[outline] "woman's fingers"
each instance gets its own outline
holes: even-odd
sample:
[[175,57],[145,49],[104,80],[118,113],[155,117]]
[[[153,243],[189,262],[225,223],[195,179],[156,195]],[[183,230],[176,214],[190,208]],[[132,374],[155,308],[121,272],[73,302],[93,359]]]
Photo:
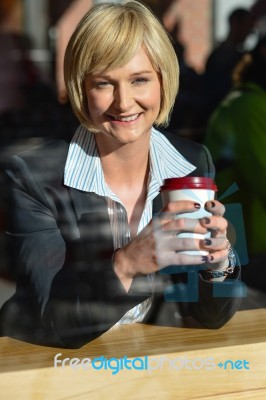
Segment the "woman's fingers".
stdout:
[[161,227],[162,232],[164,232],[168,233],[172,232],[173,236],[179,233],[186,232],[202,234],[206,234],[207,232],[207,228],[202,225],[198,219],[188,218],[182,218],[184,217],[180,218],[173,219],[162,224]]
[[213,237],[203,240],[206,250],[207,248],[209,252],[208,261],[209,268],[214,269],[223,269],[227,267],[228,265],[228,261],[229,251],[231,247],[231,245],[227,238],[224,236],[219,236],[221,237],[217,237],[213,238]]
[[225,237],[228,224],[227,220],[222,217],[216,216],[209,216],[201,219],[187,218],[179,218],[168,220],[158,220],[154,225],[155,229],[158,229],[164,232],[171,232],[174,234],[185,232],[197,233],[201,234],[205,234],[210,231],[215,237]]
[[224,250],[216,251],[214,252],[209,254],[208,258],[208,262],[209,264],[213,264],[213,266],[216,264],[223,262],[228,259],[229,250],[227,249],[222,249]]
[[161,213],[167,212],[172,213],[178,214],[183,213],[190,212],[194,212],[200,209],[201,207],[201,205],[195,201],[196,202],[186,200],[184,201],[180,200],[182,201],[173,201],[168,203],[161,211]]
[[220,236],[222,237],[210,238],[205,238],[202,242],[201,247],[209,251],[227,250],[231,247],[229,242],[227,238],[224,236]]
[[191,218],[193,218],[193,212],[194,212],[198,211],[201,207],[202,206],[198,203],[190,201],[175,201],[168,203],[160,212],[157,216],[160,220],[162,225],[170,221],[175,219],[178,214],[189,213],[191,213]]
[[201,240],[194,238],[180,237],[176,237],[165,235],[163,236],[162,236],[161,240],[158,240],[157,247],[157,252],[168,252],[193,251],[197,251],[204,250],[208,251],[202,243],[202,240]]
[[[201,219],[193,218],[193,213],[200,208],[199,204],[189,201],[178,201],[171,202],[161,210],[160,214],[128,245],[130,252],[127,251],[131,266],[134,271],[133,276],[137,273],[148,273],[170,265],[185,265],[189,266],[207,264],[211,267],[215,268],[223,264],[228,256],[228,242],[226,238],[227,221],[222,216],[224,212],[224,206],[217,201],[207,202],[204,208],[212,214]],[[205,235],[210,231],[212,238],[199,238],[196,234]],[[187,235],[192,234],[196,236],[188,237],[183,237],[182,233]],[[199,252],[203,250],[207,251],[207,255],[203,255]],[[178,217],[182,213],[190,214],[185,216]],[[192,251],[196,252],[191,254]]]
[[208,261],[208,256],[202,255],[191,255],[172,251],[174,252],[168,252],[162,255],[163,254],[158,254],[157,257],[159,267],[162,268],[171,265],[182,265],[187,266],[189,271],[189,266],[192,266],[206,264]]
[[[230,247],[230,243],[225,237],[215,238],[198,239],[197,237],[193,238],[189,237],[178,237],[166,234],[161,236],[157,243],[157,250],[166,251],[191,251],[195,250],[199,251],[204,250],[210,253],[218,252],[222,251],[221,256],[228,255]],[[216,256],[219,257],[219,255]]]
[[199,220],[201,225],[209,231],[215,235],[216,234],[221,234],[225,236],[224,234],[226,231],[228,224],[227,220],[224,218],[220,216],[207,216],[209,217],[205,217]]
[[[200,209],[201,207],[200,203],[186,200],[184,201],[176,201],[170,202],[160,211],[162,212],[177,213],[192,212]],[[214,215],[219,216],[223,216],[225,211],[225,207],[223,204],[216,200],[211,200],[213,201],[207,201],[204,206],[204,209],[208,212]]]
[[225,207],[223,204],[216,200],[211,200],[206,202],[204,207],[206,211],[207,211],[213,214],[214,215],[219,216],[223,216],[225,211]]
[[[185,225],[185,220],[193,219],[193,212],[198,211],[200,204],[195,202],[189,201],[175,201],[167,204],[161,211],[158,217],[160,221],[160,225],[164,226],[164,230],[175,230],[179,232],[184,231],[187,227],[189,231],[191,231],[190,222],[186,222]],[[208,231],[212,231],[214,234],[219,233],[224,234],[227,228],[228,222],[222,217],[225,211],[225,206],[216,200],[205,202],[205,210],[213,214],[200,219],[200,225]],[[191,218],[177,218],[178,214],[182,214],[185,213],[191,213]],[[199,226],[195,223],[195,229],[202,231]],[[167,226],[170,221],[171,224]]]

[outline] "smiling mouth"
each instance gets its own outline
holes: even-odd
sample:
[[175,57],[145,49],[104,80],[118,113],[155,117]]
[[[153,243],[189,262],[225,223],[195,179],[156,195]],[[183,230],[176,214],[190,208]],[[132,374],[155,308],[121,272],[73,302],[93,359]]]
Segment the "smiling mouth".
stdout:
[[128,122],[133,121],[137,119],[139,117],[140,113],[137,114],[136,114],[129,116],[109,116],[115,121]]

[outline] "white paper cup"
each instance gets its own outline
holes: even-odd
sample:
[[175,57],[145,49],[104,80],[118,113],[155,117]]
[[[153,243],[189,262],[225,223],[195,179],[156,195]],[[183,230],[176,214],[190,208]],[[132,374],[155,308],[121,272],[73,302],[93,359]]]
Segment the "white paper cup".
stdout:
[[[177,214],[175,218],[189,218],[198,219],[212,215],[203,208],[206,202],[214,199],[217,187],[211,178],[201,177],[183,177],[181,178],[172,178],[164,180],[164,183],[160,190],[162,198],[163,206],[165,206],[172,201],[179,201],[188,200],[201,205],[201,208],[192,213],[187,213]],[[191,233],[181,233],[176,236],[179,237],[186,237],[194,239],[204,239],[211,236],[209,231],[206,235],[201,234]],[[208,252],[204,250],[198,251],[194,251],[186,251],[180,252],[191,255],[207,255]]]

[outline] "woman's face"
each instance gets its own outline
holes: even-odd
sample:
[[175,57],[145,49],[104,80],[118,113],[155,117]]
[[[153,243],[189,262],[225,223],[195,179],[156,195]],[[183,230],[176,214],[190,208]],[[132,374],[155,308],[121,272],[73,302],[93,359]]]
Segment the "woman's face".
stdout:
[[126,144],[135,142],[142,137],[150,133],[151,128],[159,113],[161,100],[161,87],[159,77],[157,73],[154,69],[144,49],[142,47],[131,60],[125,66],[100,74],[94,74],[88,75],[85,81],[85,87],[89,112],[91,118],[96,128],[110,140],[122,144]]

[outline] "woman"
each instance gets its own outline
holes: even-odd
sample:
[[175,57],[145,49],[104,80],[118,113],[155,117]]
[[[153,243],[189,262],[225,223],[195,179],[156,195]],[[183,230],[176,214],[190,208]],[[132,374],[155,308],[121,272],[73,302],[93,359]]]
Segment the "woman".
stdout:
[[[65,59],[65,80],[68,93],[74,111],[81,123],[69,147],[63,142],[53,142],[42,148],[15,157],[9,166],[7,172],[13,183],[9,234],[15,245],[21,273],[15,297],[7,303],[2,311],[3,334],[25,338],[25,332],[32,332],[30,340],[74,347],[80,346],[117,324],[151,320],[158,289],[162,295],[165,277],[157,271],[171,264],[187,266],[187,272],[192,265],[209,267],[209,272],[199,273],[199,298],[197,302],[176,304],[181,315],[191,317],[196,324],[214,329],[224,324],[234,313],[239,301],[228,297],[218,298],[213,297],[213,280],[234,289],[239,272],[230,265],[228,243],[226,236],[227,221],[222,217],[225,208],[217,201],[207,203],[205,208],[214,215],[204,220],[191,219],[175,220],[173,216],[184,211],[193,213],[200,205],[192,202],[175,202],[162,209],[159,191],[164,179],[175,176],[213,174],[213,165],[206,147],[175,137],[163,135],[152,126],[166,124],[175,98],[178,86],[178,65],[174,51],[164,29],[147,8],[134,0],[123,4],[101,4],[93,8],[81,21],[68,44]],[[175,238],[179,231],[207,232],[213,231],[213,239],[206,241]],[[190,249],[208,249],[210,256],[194,256],[182,254],[178,251]],[[170,239],[157,254],[156,249],[164,238]],[[159,227],[152,219],[153,214],[160,211]],[[218,279],[213,276],[212,269],[220,271]],[[18,310],[23,319],[18,323]],[[185,281],[180,273],[177,279]]]

